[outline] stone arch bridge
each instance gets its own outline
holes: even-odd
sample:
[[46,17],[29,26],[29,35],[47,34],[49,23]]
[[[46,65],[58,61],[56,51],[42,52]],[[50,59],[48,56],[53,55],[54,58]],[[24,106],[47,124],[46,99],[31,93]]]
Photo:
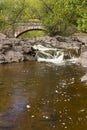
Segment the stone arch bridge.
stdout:
[[45,28],[44,29],[40,22],[30,22],[28,23],[17,23],[17,24],[14,35],[16,38],[23,34],[23,33],[34,30],[41,30],[46,31]]

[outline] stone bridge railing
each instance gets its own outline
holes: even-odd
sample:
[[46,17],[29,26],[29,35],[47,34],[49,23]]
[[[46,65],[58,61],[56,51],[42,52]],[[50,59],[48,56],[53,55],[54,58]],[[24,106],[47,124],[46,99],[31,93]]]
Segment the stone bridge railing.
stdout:
[[17,28],[16,28],[14,36],[17,38],[18,37],[22,34],[29,31],[36,30],[42,30],[46,31],[42,26],[40,22],[30,22],[28,23],[19,23],[17,24]]

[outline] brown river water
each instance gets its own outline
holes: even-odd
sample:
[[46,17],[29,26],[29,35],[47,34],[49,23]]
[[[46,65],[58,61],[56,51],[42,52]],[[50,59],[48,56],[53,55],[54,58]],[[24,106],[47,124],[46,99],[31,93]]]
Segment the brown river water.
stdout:
[[85,83],[81,83],[80,79],[86,72],[87,74],[87,68],[81,68],[83,67],[72,64],[74,65],[66,65],[58,66],[50,63],[26,62],[24,63],[17,63],[2,65],[0,65],[0,130],[66,130],[87,130],[87,86]]

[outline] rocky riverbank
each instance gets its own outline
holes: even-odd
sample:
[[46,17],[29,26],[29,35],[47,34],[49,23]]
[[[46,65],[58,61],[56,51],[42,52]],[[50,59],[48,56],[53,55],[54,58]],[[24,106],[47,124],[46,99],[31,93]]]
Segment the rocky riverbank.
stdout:
[[40,44],[40,45],[44,45],[46,47],[52,47],[60,49],[59,48],[71,49],[69,48],[73,49],[77,49],[79,53],[80,56],[79,61],[83,66],[87,66],[87,36],[83,36],[75,35],[68,37],[57,36],[53,37],[46,36],[44,37],[39,37],[31,39],[20,39],[12,38],[8,38],[3,35],[0,35],[0,63],[10,63],[14,62],[31,61],[35,61],[36,59],[36,50],[33,49],[33,45]]

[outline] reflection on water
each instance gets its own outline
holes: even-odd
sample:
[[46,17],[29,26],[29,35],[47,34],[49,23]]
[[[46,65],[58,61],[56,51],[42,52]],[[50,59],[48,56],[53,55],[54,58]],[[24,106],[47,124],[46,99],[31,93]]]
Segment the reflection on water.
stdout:
[[86,130],[87,128],[87,85],[83,83],[81,83],[80,79],[87,71],[86,69],[79,66],[73,65],[56,66],[52,64],[47,63],[43,63],[32,62],[28,63],[12,64],[4,65],[0,65],[0,130],[66,130],[64,129],[71,130],[82,130],[82,129]]

